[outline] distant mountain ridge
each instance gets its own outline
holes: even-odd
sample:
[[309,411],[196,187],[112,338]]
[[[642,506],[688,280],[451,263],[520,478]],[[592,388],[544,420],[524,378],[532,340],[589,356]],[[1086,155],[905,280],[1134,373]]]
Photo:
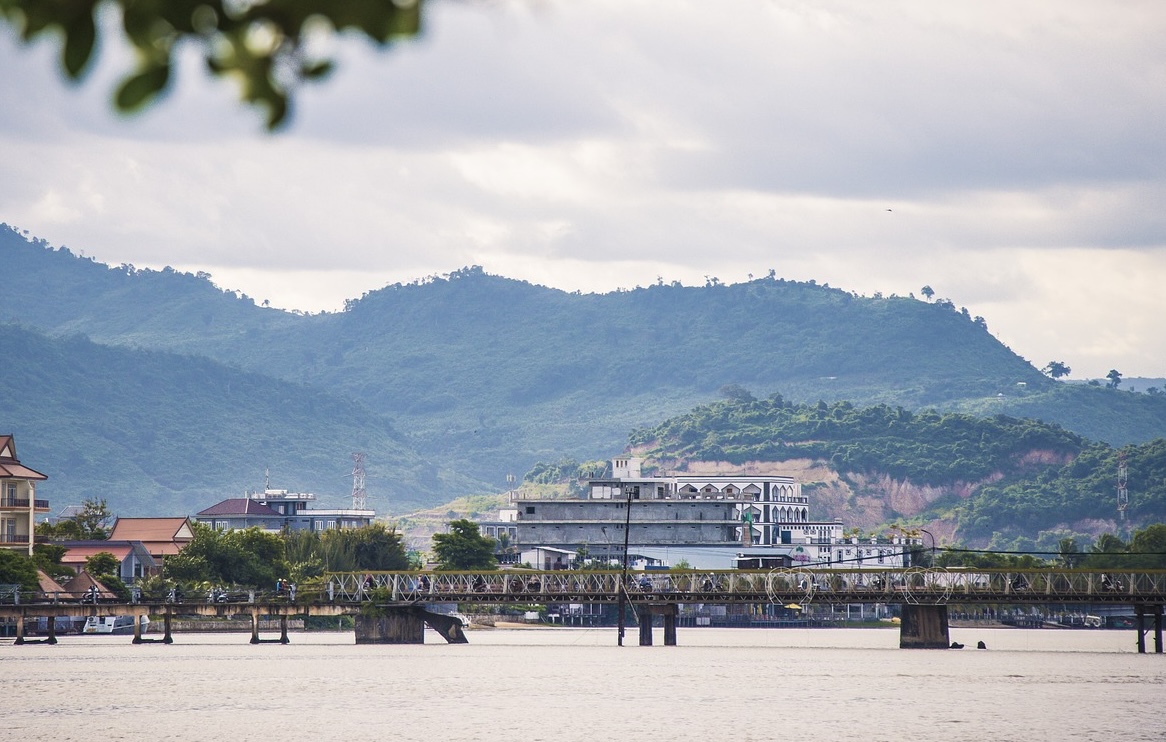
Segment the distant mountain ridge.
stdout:
[[538,460],[602,458],[625,447],[629,430],[651,426],[719,396],[722,389],[744,388],[762,397],[776,391],[794,401],[845,400],[993,414],[1021,409],[1093,439],[1117,444],[1166,436],[1166,412],[1149,397],[1066,385],[1047,378],[989,334],[986,323],[944,301],[928,302],[902,297],[863,297],[835,288],[768,277],[740,284],[694,287],[666,284],[604,294],[574,294],[491,275],[477,268],[369,292],[337,313],[302,315],[257,306],[252,299],[214,286],[207,276],[106,266],[0,227],[0,262],[22,278],[0,293],[0,318],[53,338],[81,333],[95,344],[180,353],[350,400],[402,436],[401,443],[443,475],[391,481],[415,502],[436,503],[469,492],[503,488],[507,473],[522,473]]

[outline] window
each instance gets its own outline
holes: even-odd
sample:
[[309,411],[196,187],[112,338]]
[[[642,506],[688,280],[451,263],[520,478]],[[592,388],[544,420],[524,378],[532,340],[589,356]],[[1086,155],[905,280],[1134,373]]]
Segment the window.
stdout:
[[528,514],[534,514],[535,512],[535,506],[526,506],[525,509],[525,513]]

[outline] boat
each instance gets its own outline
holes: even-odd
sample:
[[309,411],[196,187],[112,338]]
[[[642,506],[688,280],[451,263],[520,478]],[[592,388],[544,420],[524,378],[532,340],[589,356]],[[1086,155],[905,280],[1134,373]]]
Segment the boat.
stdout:
[[[82,630],[82,634],[104,634],[125,635],[134,633],[134,616],[88,616]],[[141,632],[146,633],[149,623],[149,616],[141,615]]]

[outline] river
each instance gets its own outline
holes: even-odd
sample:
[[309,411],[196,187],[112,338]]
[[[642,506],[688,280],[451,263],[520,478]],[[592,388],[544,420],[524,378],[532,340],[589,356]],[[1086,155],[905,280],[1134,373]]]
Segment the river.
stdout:
[[[1067,631],[976,628],[952,629],[952,639],[968,646],[962,650],[900,650],[895,629],[680,629],[678,647],[653,646],[638,647],[634,626],[623,649],[615,646],[615,629],[488,629],[468,631],[470,645],[447,645],[429,631],[424,646],[356,646],[351,633],[292,633],[290,645],[248,645],[249,634],[177,634],[173,645],[131,645],[129,637],[64,636],[56,646],[0,644],[0,740],[332,740],[537,742],[818,740],[1027,742],[1081,740],[1162,741],[1166,736],[1166,656],[1136,653],[1134,631]],[[971,649],[983,640],[988,650]]]

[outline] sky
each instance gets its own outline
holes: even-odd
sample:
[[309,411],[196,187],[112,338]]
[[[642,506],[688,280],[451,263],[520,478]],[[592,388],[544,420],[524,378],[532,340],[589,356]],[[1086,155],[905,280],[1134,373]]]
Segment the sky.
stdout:
[[1166,376],[1166,207],[1166,6],[1156,0],[1018,2],[683,0],[426,0],[423,35],[383,50],[351,37],[332,40],[335,74],[298,90],[291,126],[269,135],[260,112],[238,103],[232,82],[208,78],[194,48],[184,51],[172,92],[145,113],[127,119],[112,112],[112,91],[133,60],[115,39],[107,39],[82,85],[67,84],[59,72],[55,41],[21,45],[11,27],[0,25],[0,220],[104,263],[209,272],[216,284],[282,308],[329,312],[369,291],[478,264],[493,273],[572,291],[603,292],[663,281],[702,286],[710,276],[731,284],[769,273],[867,294],[918,296],[923,285],[985,320],[994,336],[1039,368],[1054,359],[1070,365],[1074,378]]

